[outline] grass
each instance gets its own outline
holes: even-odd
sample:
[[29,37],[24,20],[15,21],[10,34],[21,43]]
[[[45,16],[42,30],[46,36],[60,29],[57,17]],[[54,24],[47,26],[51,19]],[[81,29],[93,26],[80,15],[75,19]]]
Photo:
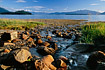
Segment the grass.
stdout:
[[31,21],[17,19],[0,19],[0,29],[8,29],[21,30],[27,28],[33,28],[37,26],[38,25],[44,25],[44,23],[42,22],[38,22],[30,20]]
[[79,24],[83,21],[85,20],[73,20],[59,19],[0,19],[0,29],[7,29],[20,30],[27,28],[33,28],[38,26],[41,25],[41,27],[52,27],[63,26],[72,25]]
[[95,23],[83,25],[82,28],[82,36],[83,34],[81,41],[87,43],[94,43],[96,45],[105,44],[105,23],[99,22],[100,23]]

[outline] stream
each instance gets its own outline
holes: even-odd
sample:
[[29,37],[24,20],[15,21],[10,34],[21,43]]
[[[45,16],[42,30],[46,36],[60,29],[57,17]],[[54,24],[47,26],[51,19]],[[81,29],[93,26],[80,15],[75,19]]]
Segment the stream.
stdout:
[[[69,25],[65,27],[60,27],[52,28],[54,27],[50,28],[45,28],[42,30],[40,30],[40,34],[43,38],[42,39],[44,42],[49,40],[43,37],[47,36],[51,36],[53,41],[56,42],[57,46],[58,44],[58,52],[57,50],[54,56],[54,58],[58,58],[60,56],[64,56],[68,58],[69,60],[68,66],[68,70],[87,70],[86,63],[87,60],[90,54],[88,53],[80,53],[80,50],[83,50],[81,48],[75,47],[75,43],[79,43],[79,41],[74,41],[75,37],[75,34],[74,36],[73,34],[71,39],[67,38],[58,37],[54,34],[52,34],[52,31],[57,30],[61,31],[62,32],[66,32],[68,28],[69,30],[71,26],[72,27],[76,27],[80,25]],[[38,53],[37,54],[36,48],[30,48],[30,51],[32,55],[37,55],[35,56],[44,57]],[[69,34],[74,33],[72,30]]]

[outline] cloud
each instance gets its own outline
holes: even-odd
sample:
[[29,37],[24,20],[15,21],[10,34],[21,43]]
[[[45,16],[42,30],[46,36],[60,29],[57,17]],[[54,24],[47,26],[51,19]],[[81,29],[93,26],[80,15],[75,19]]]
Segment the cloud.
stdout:
[[38,10],[45,8],[46,7],[40,6],[32,6],[28,7],[24,7],[26,8],[30,9],[28,8]]
[[105,12],[105,11],[101,10],[94,10],[100,12],[101,13]]
[[105,0],[99,0],[101,1],[105,1]]
[[63,9],[66,10],[64,11],[68,10],[68,7],[67,7]]
[[96,5],[100,5],[98,4],[97,4],[93,3],[95,4],[91,4],[89,5],[95,6]]
[[51,11],[54,9],[47,9]]
[[34,1],[32,2],[39,2],[36,0]]
[[15,2],[22,2],[23,3],[27,1],[23,0],[18,0]]

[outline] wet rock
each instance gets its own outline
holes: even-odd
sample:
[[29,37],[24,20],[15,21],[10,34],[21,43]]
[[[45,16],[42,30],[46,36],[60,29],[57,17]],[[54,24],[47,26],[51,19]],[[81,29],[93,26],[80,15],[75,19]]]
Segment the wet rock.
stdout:
[[17,31],[5,31],[7,32],[3,32],[5,33],[1,35],[1,39],[4,41],[12,40],[17,38]]
[[9,53],[11,51],[7,49],[4,49],[4,53],[5,52]]
[[42,61],[48,68],[52,70],[56,70],[57,68],[53,65],[52,64],[53,60],[54,62],[54,58],[50,55],[48,55],[44,57],[43,56]]
[[47,42],[44,42],[43,45],[47,47],[51,44]]
[[[65,52],[74,51],[81,53],[92,52],[94,48],[94,45],[92,44],[80,43],[81,44],[77,43],[79,44],[75,44],[73,45],[68,47],[65,51]],[[72,50],[71,51],[71,49],[72,49]]]
[[29,36],[30,36],[30,33],[27,31],[24,33]]
[[51,49],[52,47],[55,51],[58,50],[58,45],[56,43],[52,42],[50,42],[51,46]]
[[15,46],[15,44],[13,43],[1,41],[0,44],[1,47],[9,45]]
[[58,30],[54,30],[56,31],[52,31],[52,34],[57,34],[58,32]]
[[34,35],[29,36],[33,39],[37,36]]
[[72,32],[70,30],[66,30],[68,34],[69,33]]
[[25,34],[21,34],[23,35],[21,36],[23,40],[27,40],[29,37],[29,36]]
[[37,48],[38,53],[43,54],[41,55],[46,55],[51,54],[52,56],[55,52],[56,51],[52,48],[49,48],[45,46],[41,46]]
[[53,38],[50,36],[45,37],[48,39],[49,39]]
[[42,39],[37,39],[36,42],[36,44],[42,44],[43,43]]
[[68,58],[67,58],[64,56],[59,56],[59,59],[63,60],[66,64],[68,62]]
[[74,27],[73,29],[70,30],[76,32],[77,31]]
[[67,66],[65,62],[59,59],[58,61],[57,59],[57,66],[58,70],[67,70]]
[[32,54],[28,51],[24,49],[17,49],[12,51],[8,54],[4,55],[0,57],[0,63],[1,63],[7,66],[17,66],[21,64],[22,63],[26,62],[28,60],[31,55]]
[[28,42],[32,42],[33,40],[31,37],[27,39]]
[[66,33],[61,34],[64,35],[61,37],[66,38],[68,37],[68,34]]
[[21,49],[24,49],[29,51],[29,47],[21,47]]
[[56,36],[58,37],[62,37],[62,32],[59,32],[59,34],[58,32]]
[[20,42],[22,40],[20,39],[14,39],[13,38],[12,43]]
[[35,67],[36,69],[34,70],[50,70],[42,61],[38,60],[36,60],[35,63]]
[[32,54],[28,51],[24,49],[19,49],[21,50],[18,50],[11,52],[14,56],[15,60],[21,63],[22,63],[28,60],[28,59],[31,55]]
[[36,39],[40,39],[41,37],[41,35],[39,34],[34,34],[34,35]]
[[89,57],[86,64],[87,64],[87,67],[91,70],[97,70],[95,69],[99,66],[98,65],[99,60],[101,62],[105,62],[105,53],[100,51],[96,51],[98,52],[95,52],[89,56]]

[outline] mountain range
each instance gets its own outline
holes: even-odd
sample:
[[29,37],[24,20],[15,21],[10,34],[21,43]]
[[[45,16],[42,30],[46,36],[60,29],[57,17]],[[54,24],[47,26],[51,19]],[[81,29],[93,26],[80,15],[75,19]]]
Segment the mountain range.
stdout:
[[41,15],[45,14],[44,15],[48,14],[46,15],[105,15],[105,12],[101,13],[96,11],[86,10],[76,10],[78,11],[68,12],[56,12],[52,13],[40,12],[32,12],[32,14],[37,15],[41,14]]
[[60,14],[67,15],[90,15],[88,14],[93,15],[98,15],[105,14],[105,13],[101,13],[96,11],[86,10],[76,10],[78,11],[68,12],[58,12],[52,13],[50,14],[62,15]]
[[22,10],[21,11],[11,12],[1,7],[0,8],[0,14],[11,14],[9,15],[13,14],[14,16],[14,14],[21,15],[32,15],[30,14],[37,15],[90,15],[88,14],[93,15],[105,15],[105,12],[101,13],[96,11],[86,10],[79,10],[71,12],[56,12],[52,13],[40,12],[30,12]]

